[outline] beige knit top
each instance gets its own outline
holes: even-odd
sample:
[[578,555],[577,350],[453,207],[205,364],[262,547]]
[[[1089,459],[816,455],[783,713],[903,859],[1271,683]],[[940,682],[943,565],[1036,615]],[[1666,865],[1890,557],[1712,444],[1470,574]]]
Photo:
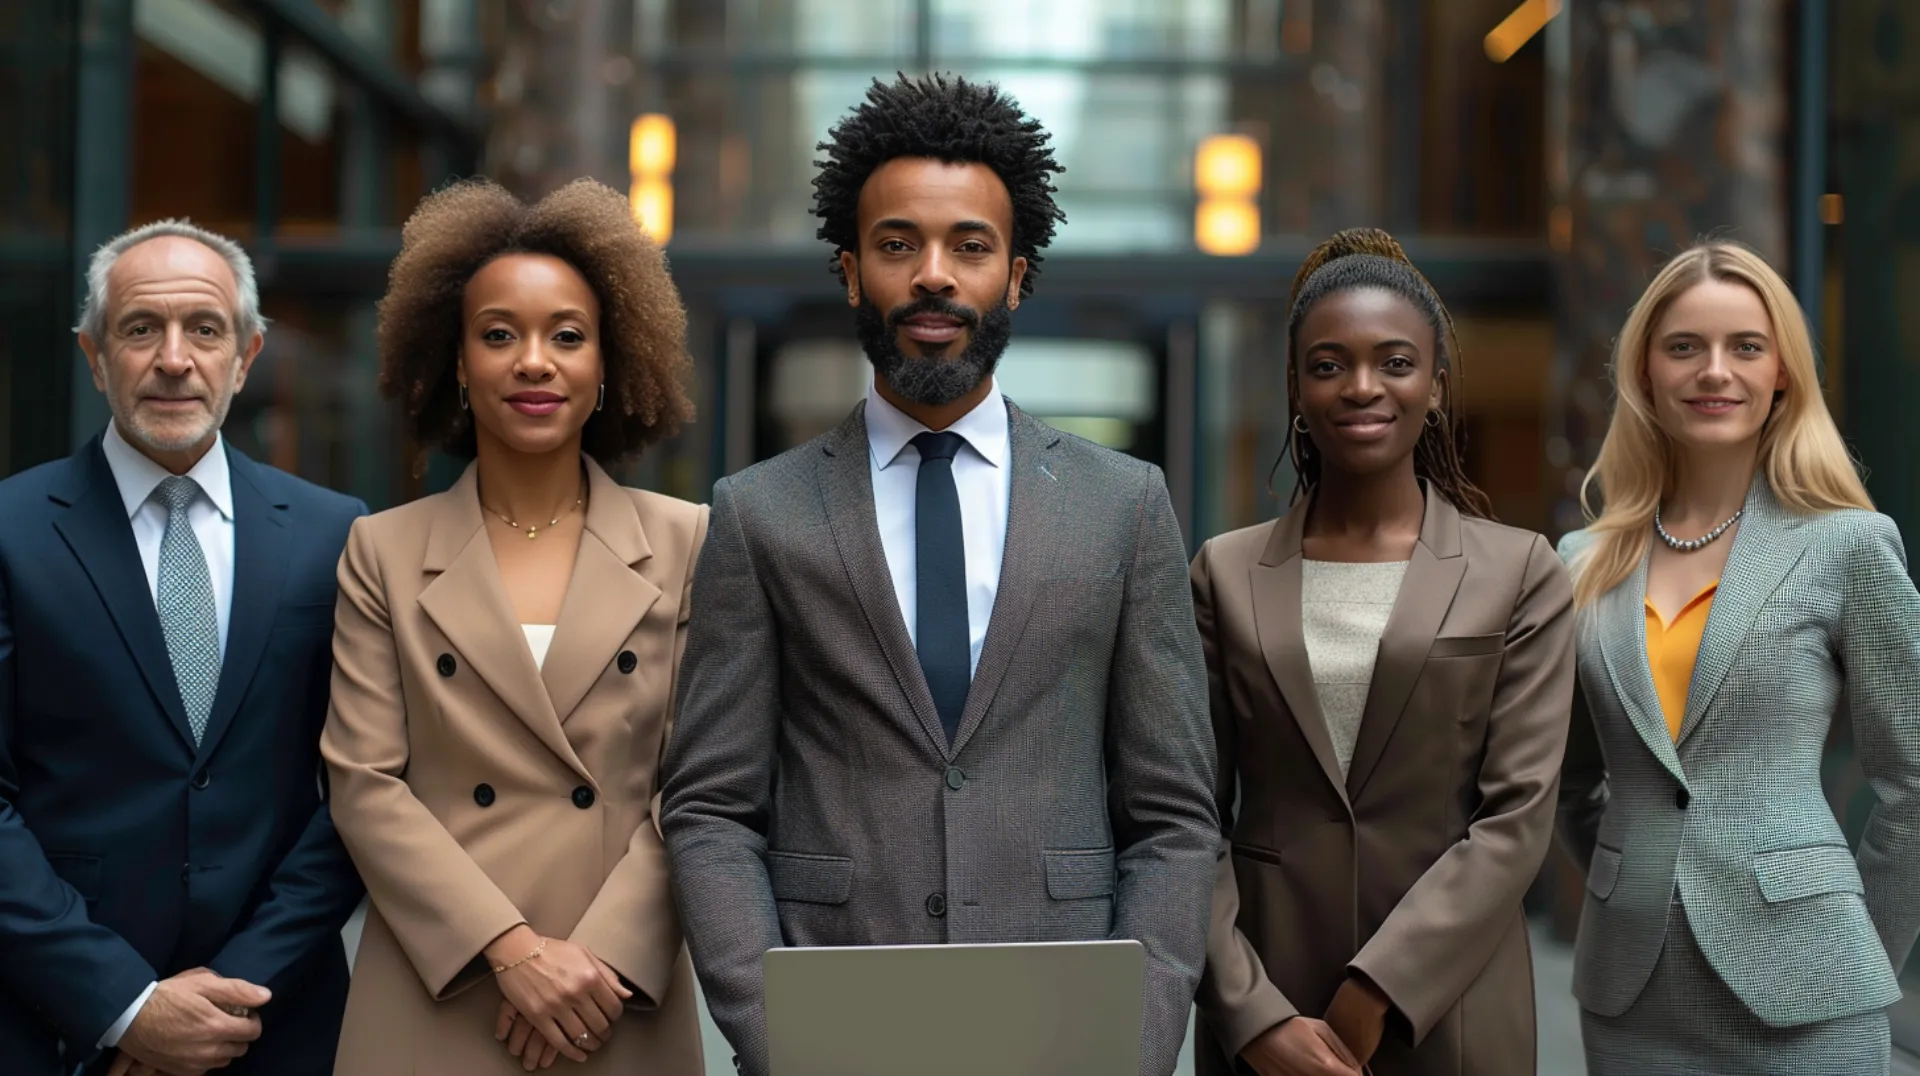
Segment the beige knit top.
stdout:
[[1352,563],[1308,560],[1303,561],[1302,613],[1305,644],[1318,699],[1343,776],[1349,768],[1371,684],[1380,641],[1402,583],[1408,562]]

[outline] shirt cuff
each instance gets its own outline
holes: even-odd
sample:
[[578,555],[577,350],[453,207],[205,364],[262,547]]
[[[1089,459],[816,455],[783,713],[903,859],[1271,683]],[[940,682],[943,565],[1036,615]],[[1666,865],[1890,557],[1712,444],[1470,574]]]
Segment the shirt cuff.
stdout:
[[98,1045],[99,1049],[109,1049],[116,1048],[122,1038],[157,987],[158,982],[150,984],[112,1025],[104,1033]]

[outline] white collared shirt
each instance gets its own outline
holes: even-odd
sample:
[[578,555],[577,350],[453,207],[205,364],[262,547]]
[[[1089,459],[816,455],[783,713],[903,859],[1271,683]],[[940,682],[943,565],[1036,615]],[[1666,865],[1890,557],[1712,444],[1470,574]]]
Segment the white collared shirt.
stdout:
[[[213,445],[187,473],[202,492],[188,507],[188,518],[205,557],[214,598],[221,651],[224,658],[230,620],[235,552],[231,475],[223,440],[218,434]],[[159,557],[168,517],[168,507],[152,497],[158,485],[171,474],[126,441],[111,422],[101,445],[125,506],[150,590],[157,603]]]
[[[187,473],[202,493],[188,506],[188,518],[206,559],[215,604],[221,653],[225,654],[231,607],[235,545],[231,475],[222,437],[216,435],[215,443]],[[126,441],[112,422],[102,440],[102,449],[126,510],[156,610],[160,550],[168,519],[168,507],[152,497],[156,489],[171,474]],[[115,1048],[158,985],[150,984],[103,1035],[98,1046],[103,1049]]]
[[[971,659],[970,670],[977,670],[997,591],[1005,544],[1010,498],[1010,426],[1007,405],[997,383],[984,401],[948,428],[966,441],[951,465],[961,509]],[[917,581],[916,496],[920,452],[909,442],[928,428],[887,402],[870,382],[865,413],[876,519],[895,592],[910,638],[917,640]]]

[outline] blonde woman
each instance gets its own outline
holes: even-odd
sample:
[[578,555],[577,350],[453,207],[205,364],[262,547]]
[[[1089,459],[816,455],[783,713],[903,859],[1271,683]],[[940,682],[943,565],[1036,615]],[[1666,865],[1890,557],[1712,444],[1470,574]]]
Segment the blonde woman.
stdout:
[[[1605,507],[1560,547],[1574,569],[1579,679],[1591,719],[1575,718],[1560,792],[1563,835],[1588,873],[1575,976],[1589,1068],[1593,1076],[1653,1072],[1886,1074],[1890,1062],[1886,1007],[1901,996],[1896,977],[1920,924],[1920,606],[1896,526],[1873,507],[1821,397],[1807,327],[1786,285],[1762,259],[1736,244],[1714,242],[1686,251],[1658,274],[1627,320],[1613,362],[1619,400],[1587,490],[1590,514],[1596,487]],[[1880,800],[1857,855],[1850,850],[1820,786],[1821,754],[1844,696],[1864,770]]]

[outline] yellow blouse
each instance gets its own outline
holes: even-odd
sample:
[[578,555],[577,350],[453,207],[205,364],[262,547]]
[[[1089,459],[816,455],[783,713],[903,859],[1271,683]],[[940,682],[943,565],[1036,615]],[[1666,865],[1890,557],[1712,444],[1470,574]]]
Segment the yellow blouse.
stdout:
[[1664,623],[1650,599],[1645,602],[1648,663],[1670,735],[1678,742],[1685,715],[1690,683],[1718,581],[1716,580],[1687,602],[1670,623]]

